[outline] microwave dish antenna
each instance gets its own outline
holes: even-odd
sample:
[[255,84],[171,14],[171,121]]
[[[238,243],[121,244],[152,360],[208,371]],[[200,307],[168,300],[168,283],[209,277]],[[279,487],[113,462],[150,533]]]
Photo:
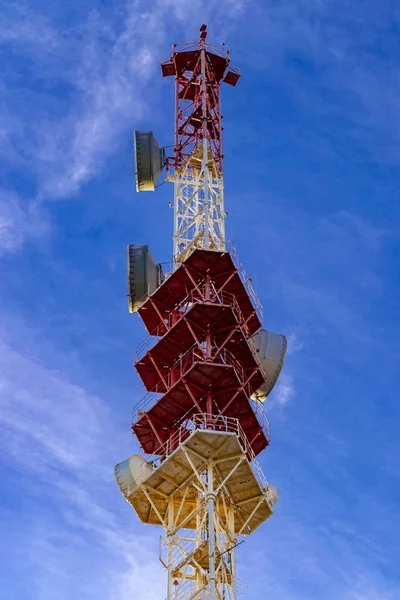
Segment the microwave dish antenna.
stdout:
[[136,186],[137,192],[154,191],[166,162],[164,150],[159,145],[152,131],[134,131],[134,158],[135,164]]

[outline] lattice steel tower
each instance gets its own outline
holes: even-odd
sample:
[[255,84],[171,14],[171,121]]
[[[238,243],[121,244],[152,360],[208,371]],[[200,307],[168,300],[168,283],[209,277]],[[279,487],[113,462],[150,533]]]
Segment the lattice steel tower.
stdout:
[[169,268],[156,264],[147,246],[128,245],[128,277],[130,310],[139,314],[149,334],[137,351],[135,366],[148,393],[134,408],[132,428],[145,455],[135,454],[115,467],[116,482],[142,522],[161,526],[160,559],[168,573],[167,600],[233,600],[245,591],[245,585],[237,578],[234,548],[243,536],[251,533],[272,514],[272,508],[277,499],[276,489],[268,483],[255,457],[269,445],[269,425],[262,405],[278,378],[286,353],[286,337],[262,330],[262,309],[232,245],[226,242],[223,177],[222,122],[220,107],[220,88],[222,81],[235,87],[241,74],[231,66],[229,50],[224,46],[216,48],[206,43],[207,31],[203,24],[198,43],[173,46],[172,58],[161,64],[163,77],[174,76],[176,85],[175,143],[173,156],[166,157],[151,132],[135,132],[135,160],[138,191],[154,190],[162,169],[166,166],[166,180],[174,182],[174,255]]

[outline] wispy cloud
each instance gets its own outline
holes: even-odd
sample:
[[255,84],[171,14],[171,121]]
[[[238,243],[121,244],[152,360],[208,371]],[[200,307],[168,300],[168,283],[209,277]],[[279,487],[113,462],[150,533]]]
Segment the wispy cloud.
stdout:
[[[54,597],[55,579],[57,580],[57,599],[69,598],[71,587],[81,590],[82,598],[95,598],[101,589],[104,598],[111,600],[120,598],[129,590],[136,589],[135,598],[158,598],[165,588],[162,568],[157,564],[153,537],[135,529],[136,516],[120,496],[113,480],[113,463],[121,459],[128,449],[126,444],[118,444],[118,440],[128,438],[119,430],[107,405],[103,400],[89,395],[83,388],[69,382],[67,377],[61,373],[50,369],[37,358],[33,359],[28,350],[22,351],[0,343],[0,389],[1,467],[11,467],[19,480],[23,480],[25,493],[31,498],[31,510],[19,517],[13,513],[7,515],[17,539],[23,533],[25,542],[19,556],[14,558],[18,564],[24,563],[25,583],[43,600]],[[11,539],[4,535],[2,542],[4,552]],[[90,574],[90,581],[86,580],[85,571]]]
[[43,235],[48,231],[48,224],[46,221],[46,217],[41,210],[37,202],[33,201],[29,202],[25,202],[13,192],[0,189],[0,253],[7,251],[14,251],[19,249],[26,239],[34,239]]
[[287,353],[288,355],[292,355],[297,352],[303,349],[304,348],[304,344],[302,342],[299,338],[299,336],[292,332],[287,335],[287,340],[288,344],[287,349]]
[[287,349],[287,354],[283,369],[270,395],[266,402],[266,409],[268,413],[272,413],[277,408],[282,409],[290,403],[297,394],[295,383],[295,377],[294,372],[289,363],[291,362],[293,355],[303,349],[303,343],[299,341],[299,337],[294,333],[290,333],[287,337],[288,346]]
[[[60,28],[56,19],[58,10],[54,5],[53,19],[33,11],[28,4],[10,4],[4,10],[5,25],[0,35],[0,46],[16,50],[16,65],[6,71],[6,86],[3,97],[3,115],[0,139],[7,165],[19,163],[36,182],[36,198],[41,204],[50,200],[65,198],[75,195],[81,187],[102,172],[109,157],[117,151],[125,135],[131,137],[131,130],[146,116],[147,108],[146,94],[153,85],[152,80],[159,69],[160,56],[169,52],[170,42],[166,40],[166,33],[175,27],[180,28],[185,18],[196,24],[192,34],[197,37],[197,28],[205,17],[223,20],[225,32],[240,15],[246,3],[236,0],[194,4],[187,0],[176,2],[159,0],[149,8],[144,0],[123,3],[116,12],[92,10],[89,14],[82,10],[81,23]],[[14,75],[23,60],[28,75],[22,79]],[[29,95],[29,103],[21,102],[21,94]]]
[[293,377],[287,370],[283,370],[279,378],[274,390],[272,398],[272,403],[276,402],[278,406],[283,407],[288,404],[289,401],[292,400],[296,393],[294,385]]

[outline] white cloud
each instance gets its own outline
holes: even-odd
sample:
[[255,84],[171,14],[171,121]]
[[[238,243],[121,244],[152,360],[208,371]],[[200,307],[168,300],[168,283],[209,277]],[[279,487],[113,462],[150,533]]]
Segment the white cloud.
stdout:
[[19,249],[26,239],[40,237],[48,231],[48,223],[44,212],[36,201],[23,202],[14,192],[0,189],[0,253],[6,251],[14,251]]
[[[230,0],[218,2],[194,4],[188,0],[182,0],[178,3],[167,0],[158,0],[150,11],[146,2],[140,0],[123,4],[115,13],[93,11],[84,15],[81,28],[62,31],[26,6],[7,12],[8,31],[0,35],[0,43],[16,46],[29,62],[33,51],[38,62],[34,67],[51,88],[38,96],[34,89],[29,108],[23,115],[23,130],[18,133],[25,138],[25,145],[15,142],[15,131],[8,130],[11,146],[18,145],[27,162],[27,166],[38,176],[38,192],[41,199],[63,198],[76,194],[82,185],[100,173],[107,158],[115,152],[123,134],[127,135],[146,113],[146,89],[155,75],[159,79],[159,61],[162,53],[168,54],[173,40],[167,40],[167,34],[176,21],[188,18],[197,21],[214,12],[220,15],[227,8],[233,9],[226,15],[228,24],[238,16],[243,3]],[[54,83],[69,86],[70,101],[53,92]],[[11,90],[6,97],[12,105],[13,87],[11,82]]]
[[[132,138],[132,130],[146,116],[148,96],[153,77],[159,78],[159,61],[162,54],[168,55],[172,42],[170,31],[185,19],[200,24],[207,17],[217,21],[225,32],[239,16],[244,4],[239,0],[228,0],[194,3],[189,0],[159,0],[150,7],[144,0],[124,2],[118,9],[86,12],[83,7],[80,25],[60,28],[56,17],[59,8],[54,4],[53,20],[24,3],[7,5],[4,10],[4,25],[0,34],[0,45],[13,50],[32,75],[33,83],[29,84],[29,78],[15,81],[14,71],[7,72],[0,115],[1,119],[0,142],[6,164],[22,167],[37,180],[37,198],[42,202],[74,196],[82,186],[101,173],[109,157],[115,153],[124,137]],[[8,250],[18,248],[28,234],[25,227],[14,232],[13,218],[7,217],[7,236],[3,233],[0,243]],[[197,25],[191,35],[198,36]]]
[[302,342],[298,339],[298,335],[297,335],[293,332],[288,335],[287,336],[287,344],[288,342],[287,350],[287,354],[290,355],[299,351],[303,349],[304,346]]
[[293,381],[293,377],[287,370],[283,370],[278,380],[274,389],[272,398],[278,405],[282,407],[286,406],[289,402],[295,396],[296,392]]
[[[128,423],[125,433],[117,426],[106,403],[99,398],[89,395],[83,388],[68,381],[67,376],[48,368],[38,359],[33,359],[28,349],[18,350],[3,342],[0,346],[0,463],[10,468],[22,485],[25,498],[31,498],[31,511],[11,512],[7,518],[14,532],[11,539],[4,532],[2,553],[9,547],[13,553],[20,549],[14,560],[25,573],[25,585],[33,589],[35,598],[64,600],[70,597],[71,586],[79,597],[89,599],[101,596],[106,600],[121,600],[128,590],[136,590],[135,598],[141,599],[162,597],[165,584],[164,573],[157,560],[156,545],[157,531],[146,533],[137,523],[136,515],[119,493],[113,477],[114,463],[128,456],[128,445],[120,441],[130,439]],[[12,499],[18,490],[11,489],[7,491]],[[82,570],[89,572],[89,581]],[[22,535],[25,543],[18,541]]]

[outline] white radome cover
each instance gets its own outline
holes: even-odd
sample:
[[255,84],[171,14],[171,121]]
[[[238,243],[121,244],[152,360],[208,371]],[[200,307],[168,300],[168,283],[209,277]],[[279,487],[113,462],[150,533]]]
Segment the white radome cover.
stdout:
[[251,341],[264,368],[267,378],[265,384],[264,383],[251,398],[263,402],[272,390],[279,376],[285,359],[287,347],[287,341],[285,336],[268,331],[264,329],[260,329],[257,333],[252,336]]
[[151,464],[147,462],[146,458],[138,454],[133,454],[131,457],[116,465],[114,472],[116,480],[122,494],[126,497],[143,481],[152,473],[153,469]]
[[271,507],[277,502],[279,498],[279,494],[278,490],[276,486],[271,484],[268,484],[264,490],[264,493],[266,497],[268,503]]

